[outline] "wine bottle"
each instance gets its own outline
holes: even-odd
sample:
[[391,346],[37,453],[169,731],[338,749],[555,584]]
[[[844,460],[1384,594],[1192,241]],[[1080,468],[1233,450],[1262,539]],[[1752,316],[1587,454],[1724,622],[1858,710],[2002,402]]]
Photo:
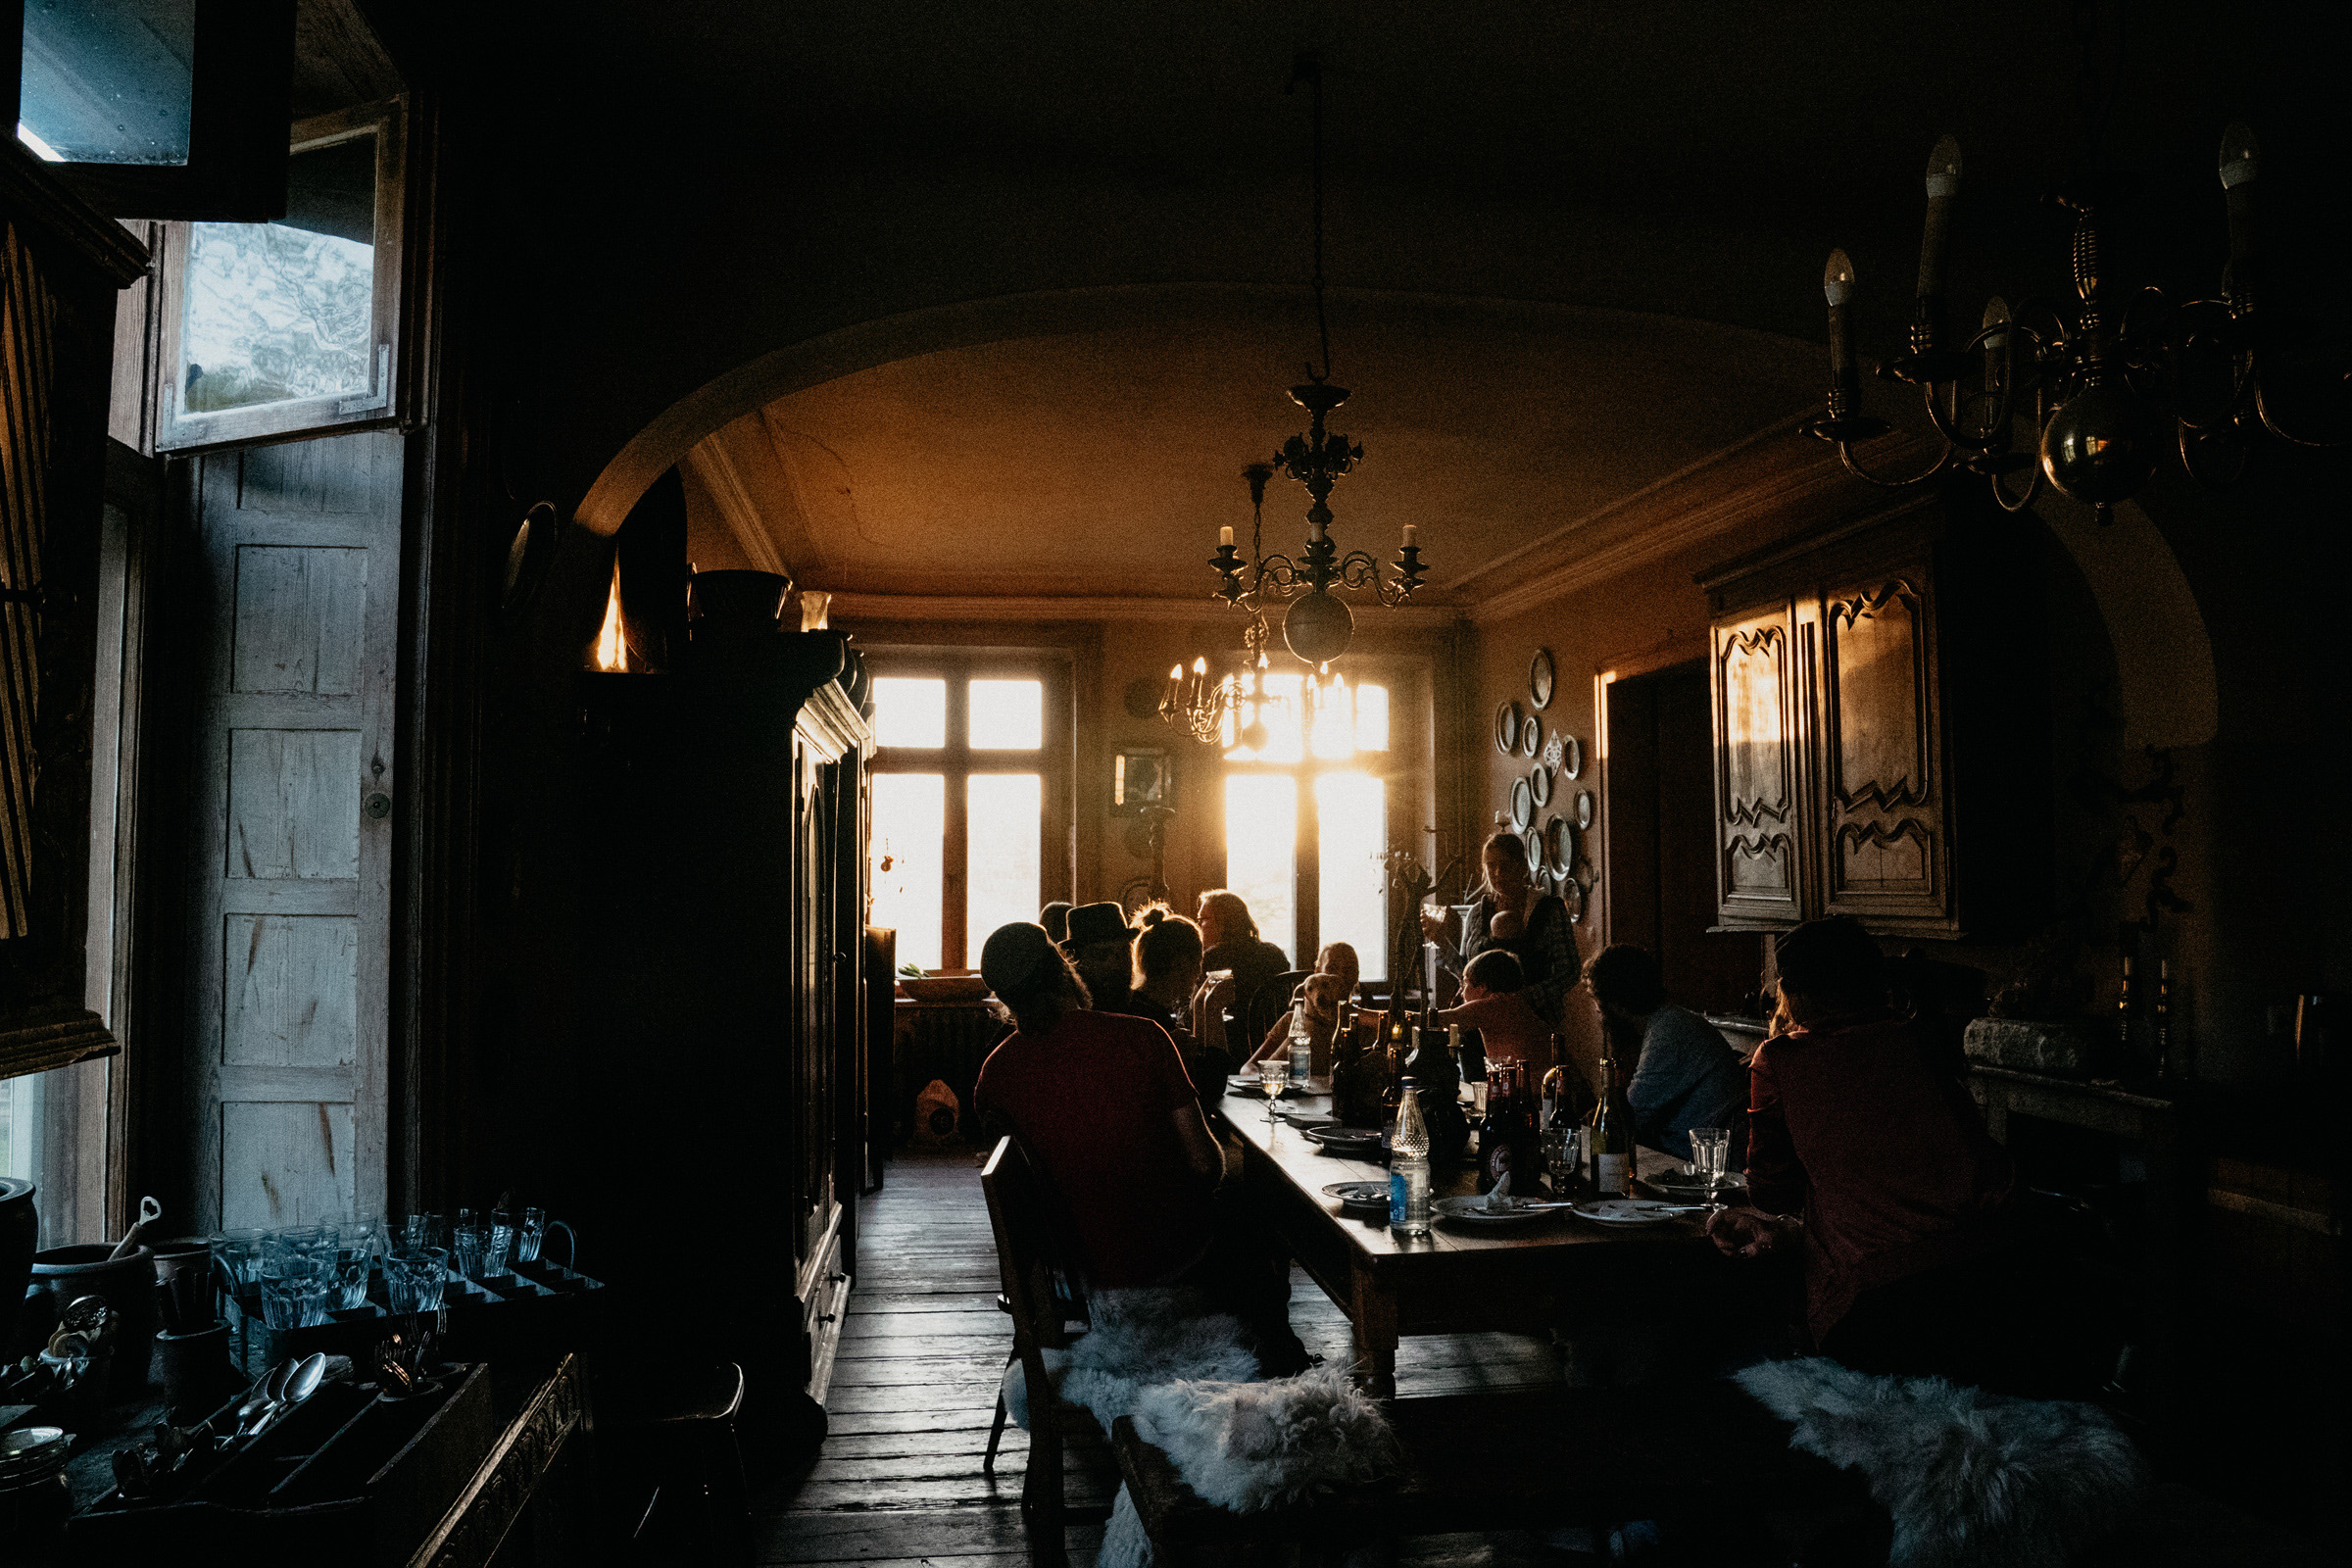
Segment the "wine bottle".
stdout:
[[1589,1124],[1590,1175],[1595,1195],[1601,1198],[1623,1198],[1629,1196],[1634,1159],[1634,1137],[1633,1120],[1613,1054],[1603,1054],[1603,1088]]
[[1393,1133],[1402,1098],[1405,1054],[1402,1033],[1403,1026],[1399,1024],[1392,1032],[1382,1077],[1381,1104],[1382,1158],[1385,1164],[1391,1157]]
[[1515,1150],[1514,1129],[1512,1125],[1514,1093],[1512,1088],[1519,1069],[1511,1063],[1490,1063],[1487,1102],[1478,1131],[1479,1166],[1476,1179],[1478,1192],[1490,1192],[1511,1170]]
[[1390,1186],[1390,1225],[1397,1234],[1408,1237],[1426,1236],[1431,1230],[1431,1140],[1422,1115],[1414,1079],[1403,1078],[1395,1120],[1387,1130],[1392,1152]]
[[1308,1018],[1306,1004],[1301,1000],[1292,1010],[1289,1029],[1290,1079],[1303,1092],[1312,1070],[1311,1025]]
[[2118,1042],[2128,1054],[2132,1045],[2132,956],[2128,953],[2122,956],[2122,976],[2118,1004]]

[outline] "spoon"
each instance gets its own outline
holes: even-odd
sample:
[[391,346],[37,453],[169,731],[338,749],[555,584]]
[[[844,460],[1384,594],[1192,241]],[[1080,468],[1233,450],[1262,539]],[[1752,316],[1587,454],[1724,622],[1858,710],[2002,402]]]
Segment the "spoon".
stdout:
[[298,1363],[296,1359],[288,1359],[275,1365],[256,1387],[252,1395],[237,1410],[238,1436],[258,1429],[258,1419],[275,1406]]
[[302,1359],[282,1390],[280,1402],[264,1416],[257,1426],[253,1435],[257,1437],[270,1429],[288,1413],[305,1401],[316,1392],[323,1380],[325,1368],[325,1355],[321,1352],[315,1352]]

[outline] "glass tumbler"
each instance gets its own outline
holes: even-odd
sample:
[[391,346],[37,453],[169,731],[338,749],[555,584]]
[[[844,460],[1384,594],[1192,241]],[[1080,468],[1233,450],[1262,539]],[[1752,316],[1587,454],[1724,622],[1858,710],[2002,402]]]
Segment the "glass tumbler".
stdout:
[[539,1259],[546,1227],[546,1213],[542,1207],[526,1207],[516,1231],[514,1256],[518,1262],[533,1262]]
[[437,1312],[443,1305],[449,1254],[444,1249],[404,1249],[394,1250],[386,1259],[385,1270],[389,1311],[395,1314]]
[[451,1251],[458,1272],[468,1281],[477,1281],[483,1277],[489,1249],[489,1232],[481,1226],[460,1226],[454,1230]]

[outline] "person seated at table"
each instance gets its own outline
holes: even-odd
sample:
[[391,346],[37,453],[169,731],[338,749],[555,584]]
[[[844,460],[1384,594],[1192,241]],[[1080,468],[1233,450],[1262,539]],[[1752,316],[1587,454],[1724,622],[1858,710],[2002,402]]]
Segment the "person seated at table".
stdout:
[[1199,1291],[1252,1331],[1262,1370],[1273,1377],[1301,1369],[1309,1358],[1287,1322],[1288,1275],[1250,1226],[1221,1217],[1213,1198],[1225,1163],[1172,1041],[1151,1020],[1098,1012],[1073,965],[1040,926],[1017,922],[995,931],[983,946],[980,968],[1014,1030],[985,1058],[974,1091],[975,1110],[991,1133],[1016,1136],[1055,1196],[1087,1285],[1100,1289],[1165,1287]]
[[1693,1011],[1668,1001],[1657,959],[1639,945],[1622,943],[1607,946],[1586,962],[1584,977],[1620,1069],[1633,1074],[1625,1089],[1639,1142],[1687,1161],[1690,1158],[1690,1130],[1695,1127],[1724,1128],[1734,1133],[1733,1167],[1742,1164],[1747,1084],[1743,1061],[1719,1030]]
[[[1318,955],[1314,970],[1295,987],[1290,1002],[1291,1010],[1305,1003],[1309,1007],[1310,1033],[1315,1043],[1316,1074],[1327,1074],[1340,1003],[1352,997],[1360,983],[1360,959],[1351,944],[1337,942],[1326,945]],[[1271,1026],[1245,1065],[1245,1069],[1278,1048],[1287,1054],[1289,1047],[1290,1010],[1286,1010]],[[1310,1000],[1309,990],[1319,978],[1324,984],[1325,1001],[1319,1004]]]
[[1203,946],[1199,928],[1191,921],[1160,906],[1145,909],[1133,951],[1133,1014],[1159,1024],[1177,1045],[1188,1073],[1204,1103],[1223,1096],[1233,1065],[1230,1053],[1222,1048],[1203,1045],[1190,1030],[1187,1008],[1200,980]]
[[1074,906],[1070,902],[1056,901],[1046,904],[1041,910],[1040,924],[1057,945],[1068,940],[1068,917]]
[[1434,1016],[1439,1027],[1455,1025],[1479,1031],[1487,1062],[1519,1065],[1527,1069],[1529,1092],[1534,1093],[1554,1061],[1552,1030],[1527,1002],[1524,972],[1516,956],[1498,946],[1479,953],[1463,969],[1460,1004],[1454,1007],[1437,1010]]
[[1247,1003],[1258,987],[1289,970],[1289,960],[1280,948],[1262,940],[1245,900],[1229,890],[1213,890],[1201,896],[1195,916],[1204,941],[1203,971],[1214,978],[1206,981],[1193,1002],[1194,1034],[1205,1044],[1223,1047],[1239,1054],[1249,1051],[1249,1038],[1227,1041],[1223,1021],[1225,1011]]
[[1305,1009],[1313,1076],[1326,1077],[1330,1072],[1341,1003],[1351,989],[1341,974],[1311,972],[1300,985],[1292,1008],[1284,1011],[1270,1028],[1247,1067],[1273,1055],[1287,1059],[1290,1054],[1292,1019],[1298,1008]]
[[1133,988],[1133,946],[1135,934],[1118,903],[1101,902],[1071,908],[1066,918],[1068,936],[1059,946],[1085,984],[1096,1011],[1154,1017],[1153,1004],[1138,997]]
[[1806,1329],[1819,1352],[1864,1373],[1939,1374],[1958,1382],[2033,1392],[2038,1385],[2040,1354],[2026,1343],[2037,1315],[2024,1306],[2034,1271],[2024,1251],[2018,1173],[1961,1086],[1935,1066],[1921,1043],[1887,1007],[1881,952],[1857,921],[1840,917],[1804,922],[1777,940],[1780,994],[1793,1026],[1768,1040],[1751,1057],[1747,1170],[1751,1204],[1711,1215],[1706,1231],[1722,1250],[1744,1258],[1796,1251],[1802,1258]]

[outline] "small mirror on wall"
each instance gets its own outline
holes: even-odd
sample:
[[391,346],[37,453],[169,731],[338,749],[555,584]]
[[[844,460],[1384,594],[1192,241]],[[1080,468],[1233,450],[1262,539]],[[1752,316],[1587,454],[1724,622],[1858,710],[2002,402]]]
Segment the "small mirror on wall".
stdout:
[[1113,815],[1134,815],[1148,807],[1173,808],[1173,777],[1169,753],[1159,748],[1125,748],[1113,755],[1110,808]]

